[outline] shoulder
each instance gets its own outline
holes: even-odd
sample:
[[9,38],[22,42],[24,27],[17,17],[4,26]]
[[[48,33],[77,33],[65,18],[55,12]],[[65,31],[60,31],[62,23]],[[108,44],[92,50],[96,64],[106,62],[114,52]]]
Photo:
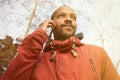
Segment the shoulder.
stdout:
[[104,48],[100,46],[89,44],[85,44],[81,47],[84,48],[91,50],[96,50],[94,51],[99,50],[104,50]]
[[84,45],[80,47],[83,52],[88,55],[97,56],[102,56],[106,55],[106,52],[104,48],[96,45],[86,44],[84,44]]

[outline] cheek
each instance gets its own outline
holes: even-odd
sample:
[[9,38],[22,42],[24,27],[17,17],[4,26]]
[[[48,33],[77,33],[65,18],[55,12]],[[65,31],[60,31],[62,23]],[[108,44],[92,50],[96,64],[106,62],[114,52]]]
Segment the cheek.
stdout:
[[77,27],[77,23],[75,22],[73,22],[73,25],[76,30]]
[[58,29],[59,29],[62,23],[62,21],[60,20],[54,20],[55,24],[56,24],[55,28]]
[[55,20],[54,23],[55,21],[56,26],[54,26],[54,31],[57,32],[59,31],[60,27],[60,26],[59,22]]

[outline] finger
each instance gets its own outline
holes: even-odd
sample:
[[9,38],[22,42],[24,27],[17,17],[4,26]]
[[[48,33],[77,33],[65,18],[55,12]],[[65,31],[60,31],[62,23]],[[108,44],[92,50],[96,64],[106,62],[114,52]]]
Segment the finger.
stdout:
[[55,25],[56,26],[55,22],[54,21],[50,19],[46,19],[46,20],[42,22],[39,26],[39,28],[41,28],[45,31],[47,31],[47,28],[51,27],[53,30]]
[[48,25],[48,27],[52,27],[50,28],[54,29],[56,25],[55,24],[54,22],[50,22]]

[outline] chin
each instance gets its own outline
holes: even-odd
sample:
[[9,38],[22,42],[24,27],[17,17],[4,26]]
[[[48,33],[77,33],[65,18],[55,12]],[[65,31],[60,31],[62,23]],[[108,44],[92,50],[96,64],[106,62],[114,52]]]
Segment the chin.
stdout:
[[63,37],[67,39],[74,35],[75,34],[67,34],[67,33],[62,36],[65,36]]
[[75,34],[73,32],[69,32],[64,34],[67,36],[73,36]]

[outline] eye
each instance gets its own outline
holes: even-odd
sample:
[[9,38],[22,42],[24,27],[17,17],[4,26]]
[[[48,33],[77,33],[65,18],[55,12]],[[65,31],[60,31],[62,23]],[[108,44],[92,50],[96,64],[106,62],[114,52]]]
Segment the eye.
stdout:
[[58,18],[63,17],[65,17],[65,14],[60,14],[59,13]]
[[71,18],[74,20],[76,20],[77,16],[76,18],[76,15],[71,15]]

